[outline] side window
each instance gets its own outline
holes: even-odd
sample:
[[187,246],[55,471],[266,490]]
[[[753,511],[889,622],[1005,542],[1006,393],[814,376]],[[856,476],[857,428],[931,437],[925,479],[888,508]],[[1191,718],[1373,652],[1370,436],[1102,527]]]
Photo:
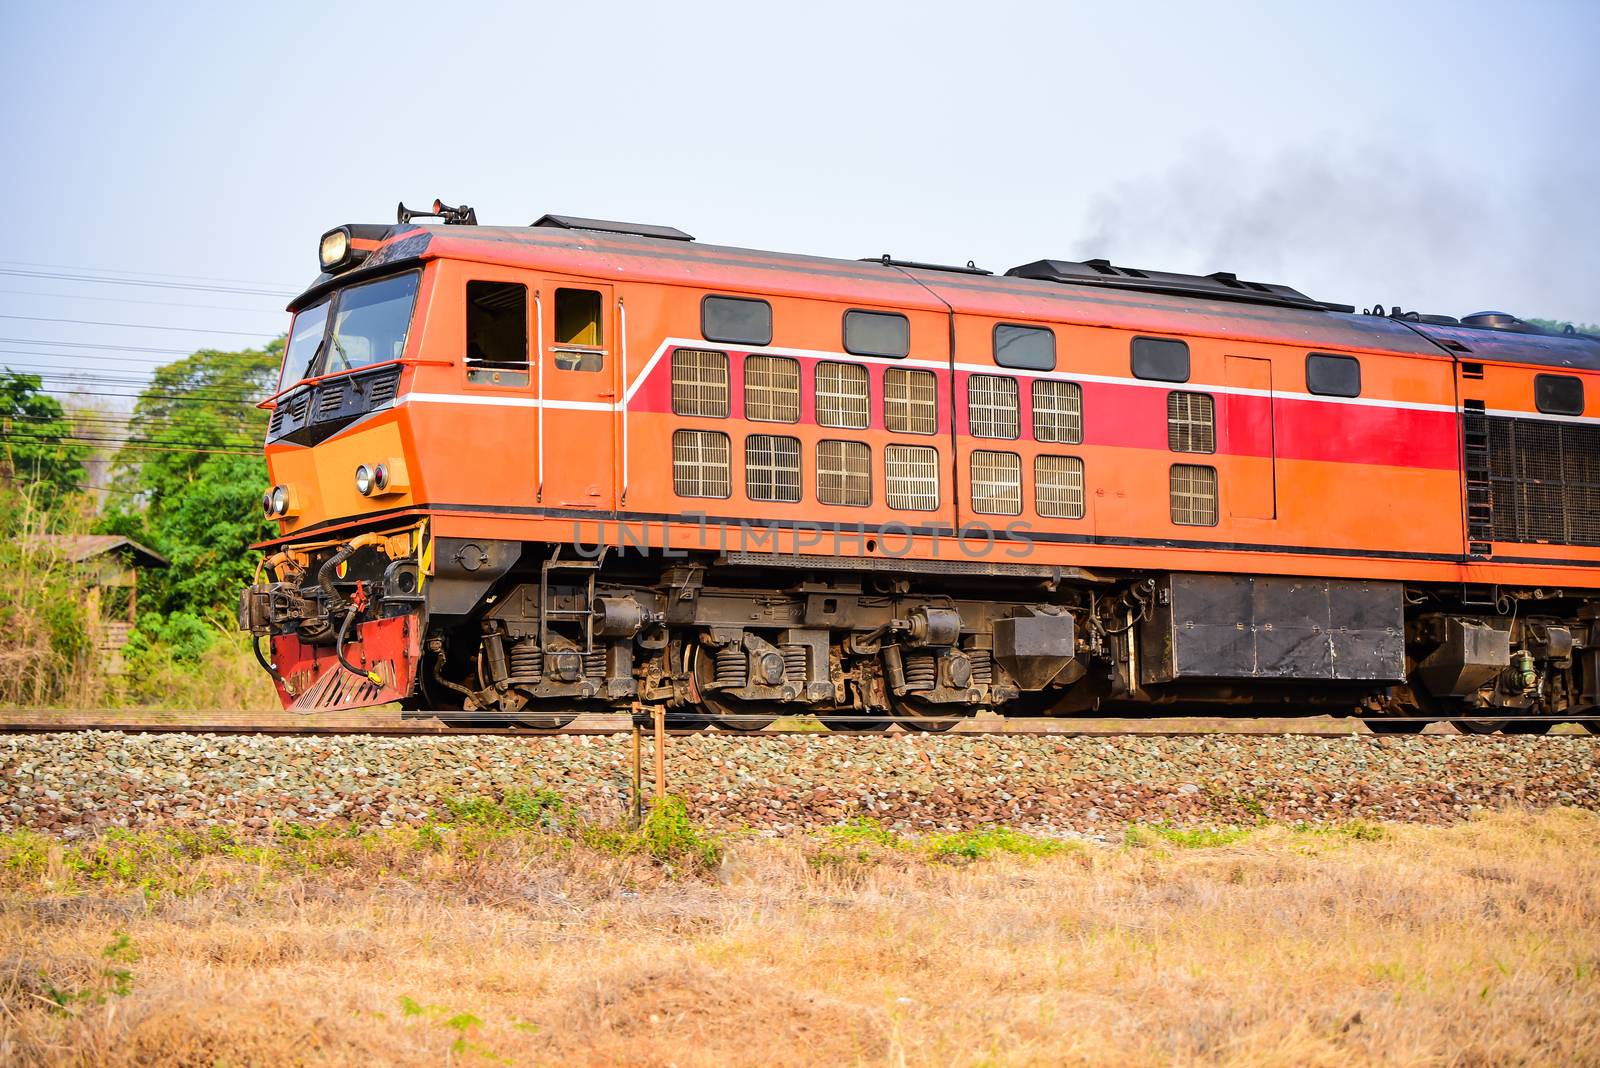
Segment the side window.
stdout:
[[885,427],[891,432],[930,435],[936,433],[938,416],[937,383],[934,372],[892,367],[885,370],[883,403]]
[[816,418],[819,425],[838,428],[863,429],[869,425],[869,380],[865,368],[859,365],[825,361],[817,363],[815,371],[815,396]]
[[938,452],[935,448],[926,446],[890,445],[885,448],[885,472],[886,504],[894,509],[929,511],[937,509],[939,502]]
[[1034,379],[1032,386],[1032,421],[1034,438],[1040,442],[1071,444],[1081,443],[1083,438],[1082,392],[1078,383],[1041,379]]
[[1308,392],[1318,395],[1355,398],[1361,394],[1361,367],[1357,358],[1337,355],[1311,354],[1306,357],[1306,380]]
[[466,285],[466,356],[467,378],[470,383],[523,386],[528,384],[528,293],[526,285],[483,281],[469,281]]
[[1017,453],[980,450],[975,450],[970,456],[970,507],[973,512],[981,514],[1015,515],[1021,513],[1021,497],[1020,458]]
[[1070,456],[1040,455],[1035,458],[1034,474],[1035,482],[1035,505],[1037,513],[1043,517],[1081,519],[1085,516],[1084,463],[1080,458]]
[[672,408],[675,415],[723,418],[729,416],[729,360],[724,352],[689,349],[676,349],[672,355]]
[[1190,355],[1187,343],[1181,340],[1143,337],[1133,338],[1131,349],[1131,368],[1134,376],[1141,379],[1178,382],[1187,382],[1190,375]]
[[1053,330],[1008,324],[995,325],[993,333],[994,359],[997,365],[1010,368],[1030,370],[1053,370],[1056,364],[1055,337]]
[[1579,377],[1567,375],[1537,374],[1534,383],[1534,395],[1536,408],[1541,413],[1573,416],[1582,415],[1585,407],[1584,384]]
[[843,314],[843,345],[847,352],[857,355],[901,358],[909,354],[909,322],[903,314],[850,310]]
[[707,341],[763,346],[770,344],[772,339],[772,313],[770,305],[763,300],[720,296],[706,296],[702,302],[702,335]]
[[1218,521],[1217,474],[1215,467],[1189,464],[1173,464],[1170,470],[1170,502],[1172,523],[1180,525],[1203,526],[1216,526]]
[[864,443],[839,440],[822,440],[817,444],[817,495],[820,503],[835,505],[866,506],[871,504],[872,490],[870,448]]
[[1019,438],[1019,410],[1018,387],[1016,379],[1008,377],[974,374],[968,378],[968,421],[970,433],[976,437],[1008,439]]
[[753,501],[795,503],[801,500],[801,464],[799,439],[787,436],[755,434],[746,438],[745,476],[747,497]]
[[729,436],[719,432],[691,430],[677,430],[673,436],[673,473],[674,493],[683,497],[727,498],[731,492]]
[[1216,451],[1214,400],[1209,394],[1174,391],[1168,394],[1168,432],[1169,448],[1175,452],[1198,453],[1212,453]]
[[565,288],[558,288],[555,293],[554,364],[558,369],[591,372],[601,371],[604,365],[603,301],[599,291]]

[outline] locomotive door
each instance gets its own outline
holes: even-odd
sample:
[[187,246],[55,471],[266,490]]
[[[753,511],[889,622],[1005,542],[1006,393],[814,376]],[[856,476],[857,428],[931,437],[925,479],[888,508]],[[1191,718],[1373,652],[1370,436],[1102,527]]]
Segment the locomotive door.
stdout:
[[613,414],[621,372],[611,287],[586,281],[542,280],[537,302],[539,350],[536,374],[541,405],[539,439],[539,500],[545,507],[608,510],[615,508],[615,468]]
[[1267,358],[1225,356],[1225,382],[1227,386],[1251,392],[1230,392],[1224,400],[1226,414],[1221,446],[1230,458],[1230,469],[1224,480],[1226,502],[1229,515],[1236,518],[1276,519],[1274,399],[1272,385],[1272,363]]

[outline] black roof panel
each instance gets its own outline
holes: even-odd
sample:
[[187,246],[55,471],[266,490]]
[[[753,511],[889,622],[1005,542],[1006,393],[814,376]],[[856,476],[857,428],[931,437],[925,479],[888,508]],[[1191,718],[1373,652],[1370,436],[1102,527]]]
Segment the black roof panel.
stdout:
[[546,214],[530,225],[537,227],[550,227],[639,236],[681,241],[694,241],[692,236],[674,227],[650,224],[641,224],[581,217]]

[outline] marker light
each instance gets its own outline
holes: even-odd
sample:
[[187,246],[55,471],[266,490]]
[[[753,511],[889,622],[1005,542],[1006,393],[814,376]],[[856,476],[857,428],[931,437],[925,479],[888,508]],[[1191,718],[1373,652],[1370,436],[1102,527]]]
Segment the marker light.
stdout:
[[390,480],[389,468],[386,464],[380,463],[375,466],[373,477],[373,485],[376,491],[380,493],[384,492],[389,488]]
[[335,229],[324,234],[321,239],[319,250],[319,263],[324,271],[330,271],[346,259],[350,251],[350,235],[343,229]]
[[284,485],[277,485],[270,493],[272,514],[280,517],[287,514],[290,504],[290,492],[288,487]]
[[371,469],[364,464],[358,466],[355,473],[355,483],[359,493],[364,496],[370,495],[374,488],[374,477]]
[[269,518],[273,517],[275,513],[274,511],[273,494],[271,490],[264,492],[262,500],[262,507],[265,516]]

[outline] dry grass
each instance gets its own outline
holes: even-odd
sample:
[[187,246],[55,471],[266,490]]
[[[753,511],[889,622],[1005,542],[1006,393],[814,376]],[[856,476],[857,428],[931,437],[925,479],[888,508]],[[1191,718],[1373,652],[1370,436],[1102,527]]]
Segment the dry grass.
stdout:
[[1059,845],[1004,833],[912,843],[866,825],[808,840],[734,840],[716,876],[672,875],[645,853],[579,830],[531,831],[532,819],[358,835],[289,832],[262,844],[158,836],[72,847],[19,834],[0,844],[0,1062],[27,1064],[577,1064],[581,1065],[996,1064],[1466,1065],[1600,1064],[1600,816],[1569,810],[1502,814],[1454,827],[1268,828],[1206,836],[1139,828],[1121,845]]

